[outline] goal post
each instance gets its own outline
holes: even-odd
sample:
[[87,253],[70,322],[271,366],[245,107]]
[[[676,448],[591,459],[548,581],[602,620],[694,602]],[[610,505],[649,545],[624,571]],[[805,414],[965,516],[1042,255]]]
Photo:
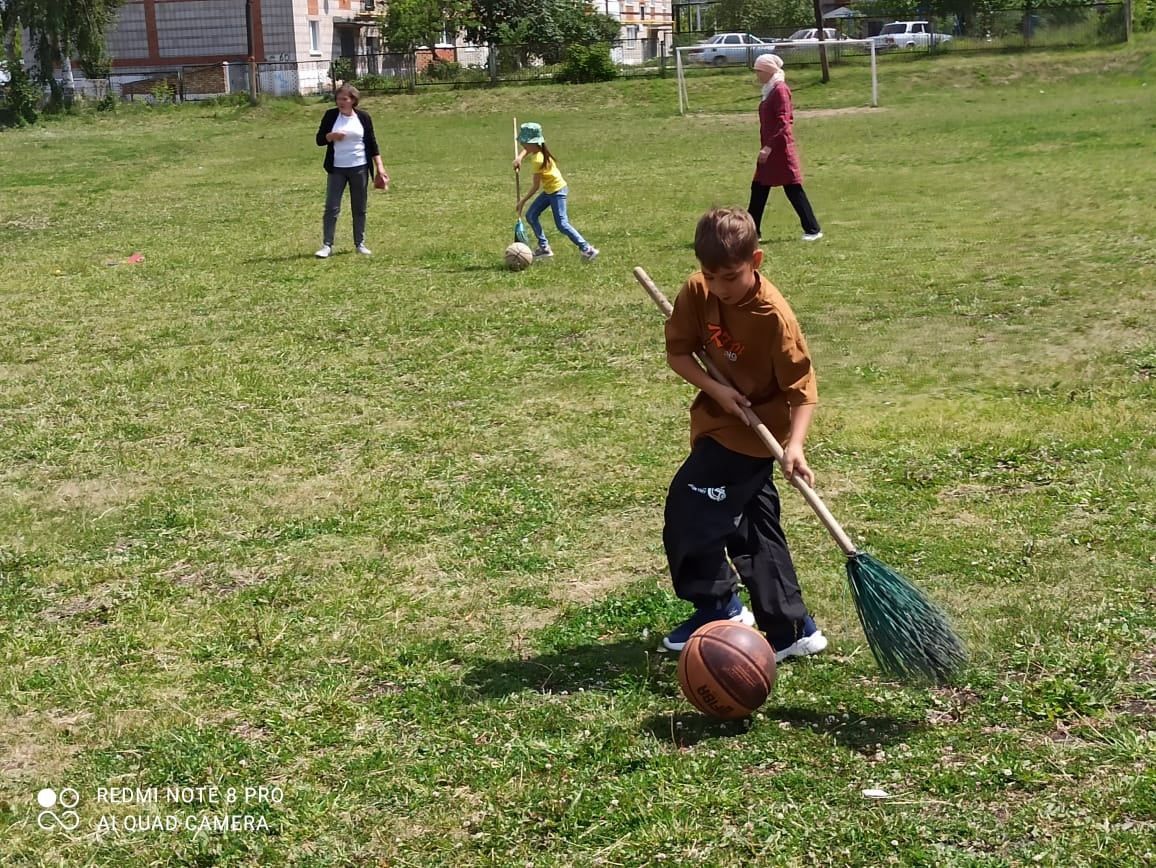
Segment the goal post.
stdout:
[[750,71],[756,58],[764,54],[774,54],[780,57],[787,73],[819,62],[820,44],[825,49],[833,71],[854,66],[865,66],[869,74],[870,88],[869,105],[878,107],[878,70],[876,45],[873,39],[834,39],[821,42],[812,41],[781,41],[739,46],[706,44],[679,46],[674,49],[679,109],[680,116],[692,110],[689,97],[688,80],[711,71]]

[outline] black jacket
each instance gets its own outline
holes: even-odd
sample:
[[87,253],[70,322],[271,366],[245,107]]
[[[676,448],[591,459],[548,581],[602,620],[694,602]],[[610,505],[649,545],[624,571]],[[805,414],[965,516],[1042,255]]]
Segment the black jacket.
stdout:
[[[326,135],[332,131],[339,114],[339,109],[335,107],[328,110],[321,120],[316,136],[316,142],[318,146],[326,147],[326,154],[323,165],[327,173],[332,173],[334,166],[334,150],[333,143],[326,140]],[[364,127],[364,143],[369,164],[370,178],[375,177],[375,165],[372,158],[381,154],[375,135],[372,121],[369,114],[358,109],[353,109]]]

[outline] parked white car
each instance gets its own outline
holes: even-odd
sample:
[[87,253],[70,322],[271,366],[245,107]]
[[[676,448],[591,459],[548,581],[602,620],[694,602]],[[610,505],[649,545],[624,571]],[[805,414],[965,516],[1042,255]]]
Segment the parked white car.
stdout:
[[[819,55],[818,48],[819,40],[817,27],[795,31],[784,41],[795,43],[807,43],[803,45],[788,45],[776,42],[775,53],[785,61],[790,60],[810,62],[818,61]],[[824,28],[824,40],[827,44],[828,58],[835,58],[845,51],[859,47],[866,54],[866,48],[858,46],[844,46],[839,44],[849,38],[832,28]]]
[[719,66],[730,64],[749,64],[757,57],[763,54],[774,53],[774,45],[748,33],[719,33],[707,40],[699,43],[687,53],[687,62],[692,63]]
[[951,34],[933,33],[930,23],[926,21],[900,21],[886,24],[877,36],[873,37],[878,51],[902,49],[926,48],[930,45],[939,45],[952,40]]

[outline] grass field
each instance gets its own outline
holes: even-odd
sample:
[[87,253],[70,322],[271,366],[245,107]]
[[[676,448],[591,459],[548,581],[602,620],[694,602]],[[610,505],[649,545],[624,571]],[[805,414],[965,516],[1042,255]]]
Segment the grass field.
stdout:
[[[1150,41],[1112,50],[926,59],[886,67],[879,111],[833,111],[866,102],[863,79],[796,80],[797,134],[824,240],[807,246],[781,193],[768,206],[765,273],[791,298],[816,355],[822,401],[808,450],[820,491],[863,547],[914,578],[950,612],[973,650],[974,667],[956,687],[928,690],[883,680],[863,643],[836,550],[799,498],[785,494],[786,522],[810,605],[833,644],[825,655],[782,668],[773,699],[747,724],[712,723],[691,712],[657,639],[687,611],[670,593],[659,536],[665,485],[685,453],[688,388],[664,368],[660,318],[629,274],[642,264],[670,295],[695,265],[690,243],[695,219],[711,203],[745,203],[756,143],[755,90],[743,76],[705,76],[692,84],[706,112],[678,119],[673,80],[436,93],[370,100],[393,189],[371,197],[367,260],[352,253],[346,211],[332,260],[316,261],[325,174],[312,140],[322,104],[144,109],[66,119],[0,135],[0,284],[6,321],[0,333],[0,863],[7,865],[1143,865],[1156,859],[1156,438],[1156,70]],[[555,233],[556,260],[513,275],[500,266],[513,226],[510,115],[542,122],[571,186],[571,220],[604,253],[589,266]],[[35,795],[43,786],[77,791],[79,827],[40,829]],[[154,788],[156,803],[101,801],[101,788]],[[235,831],[213,831],[220,815],[247,817]],[[170,787],[206,788],[168,802]]]

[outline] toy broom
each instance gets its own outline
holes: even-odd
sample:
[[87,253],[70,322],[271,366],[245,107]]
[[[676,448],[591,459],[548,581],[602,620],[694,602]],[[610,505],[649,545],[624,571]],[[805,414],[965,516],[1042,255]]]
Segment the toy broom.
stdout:
[[[528,245],[528,238],[523,221],[520,215],[519,215],[515,225],[514,232],[515,242],[517,242]],[[514,156],[516,161],[519,151],[518,144],[518,133],[519,129],[515,116],[513,120],[514,136]],[[516,192],[517,200],[521,201],[520,190],[520,173],[518,168],[515,168]]]

